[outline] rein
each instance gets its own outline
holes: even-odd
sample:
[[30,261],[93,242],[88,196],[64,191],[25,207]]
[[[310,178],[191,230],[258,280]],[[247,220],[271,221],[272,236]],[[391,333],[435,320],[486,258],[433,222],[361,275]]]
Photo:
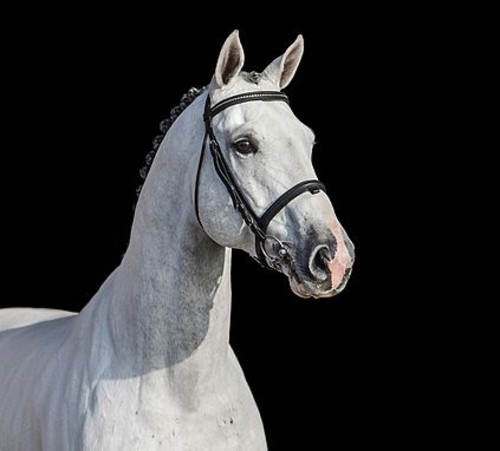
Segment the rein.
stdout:
[[[290,188],[271,204],[269,208],[259,217],[254,210],[238,184],[223,154],[212,127],[212,118],[233,105],[256,101],[282,101],[290,104],[287,95],[279,91],[260,91],[243,93],[225,99],[212,106],[210,96],[207,95],[204,112],[205,131],[197,174],[195,190],[195,208],[198,221],[203,229],[200,218],[198,200],[200,175],[206,147],[208,143],[216,171],[230,195],[235,209],[239,212],[246,224],[255,236],[255,243],[256,259],[262,266],[279,271],[283,260],[288,256],[288,251],[284,245],[278,238],[267,234],[268,225],[282,209],[297,197],[306,192],[316,194],[321,191],[326,191],[325,185],[318,180],[306,180],[299,183]],[[270,255],[269,249],[274,250],[276,255]]]

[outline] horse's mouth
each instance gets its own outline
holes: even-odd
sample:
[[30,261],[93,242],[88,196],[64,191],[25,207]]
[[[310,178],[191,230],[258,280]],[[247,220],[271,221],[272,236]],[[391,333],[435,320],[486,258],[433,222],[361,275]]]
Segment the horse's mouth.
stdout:
[[331,288],[326,290],[312,286],[312,284],[298,281],[295,277],[291,276],[289,280],[290,287],[293,293],[298,296],[305,299],[312,298],[318,299],[323,298],[332,297],[338,294],[341,291],[336,289]]
[[325,284],[316,284],[312,281],[308,280],[303,277],[296,271],[291,266],[283,267],[283,272],[288,278],[290,287],[293,293],[299,297],[306,299],[311,298],[319,299],[333,297],[340,293],[345,287],[350,277],[352,271],[352,267],[347,269],[341,282],[337,287],[332,287],[331,283],[325,286]]
[[304,284],[300,283],[296,278],[294,275],[288,277],[290,286],[291,289],[294,294],[302,298],[307,299],[313,296],[312,292],[311,292],[306,288]]

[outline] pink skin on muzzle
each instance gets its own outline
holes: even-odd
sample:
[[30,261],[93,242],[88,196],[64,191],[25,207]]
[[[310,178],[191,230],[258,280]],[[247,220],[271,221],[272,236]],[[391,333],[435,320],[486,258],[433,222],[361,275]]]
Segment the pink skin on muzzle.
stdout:
[[303,298],[307,298],[311,297],[318,298],[332,297],[342,291],[345,285],[346,279],[354,263],[353,259],[349,253],[342,228],[337,218],[335,217],[328,222],[328,226],[331,232],[336,239],[337,243],[337,250],[334,258],[330,261],[328,265],[331,275],[331,288],[327,291],[316,290],[312,291],[305,284],[300,282],[293,276],[289,278],[290,286],[293,292],[298,296]]
[[339,288],[343,281],[347,271],[351,269],[353,265],[353,261],[350,255],[347,247],[342,229],[337,219],[330,229],[337,241],[337,252],[334,259],[328,264],[331,274],[332,289],[335,290]]

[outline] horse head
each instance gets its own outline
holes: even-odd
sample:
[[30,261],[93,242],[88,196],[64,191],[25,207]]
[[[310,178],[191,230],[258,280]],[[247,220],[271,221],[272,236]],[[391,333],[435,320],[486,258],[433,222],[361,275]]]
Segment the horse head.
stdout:
[[304,48],[303,37],[299,36],[283,55],[276,59],[261,73],[243,71],[244,53],[237,30],[228,37],[221,50],[212,81],[208,88],[208,98],[205,111],[206,134],[204,148],[209,147],[215,164],[199,164],[196,199],[198,218],[203,228],[212,239],[220,245],[243,250],[264,264],[287,275],[292,290],[297,296],[320,298],[334,296],[343,289],[349,277],[354,260],[354,247],[338,219],[322,184],[317,180],[312,161],[312,153],[315,142],[314,132],[296,117],[285,96],[281,92],[293,79],[302,57]]

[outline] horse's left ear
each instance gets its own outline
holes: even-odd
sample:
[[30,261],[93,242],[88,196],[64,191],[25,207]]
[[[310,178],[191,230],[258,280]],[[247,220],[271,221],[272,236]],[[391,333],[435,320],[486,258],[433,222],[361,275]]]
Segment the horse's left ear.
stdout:
[[290,83],[294,76],[302,58],[304,50],[304,41],[302,35],[299,35],[295,41],[286,51],[283,55],[277,58],[264,70],[263,75],[269,79],[281,89],[285,88]]

